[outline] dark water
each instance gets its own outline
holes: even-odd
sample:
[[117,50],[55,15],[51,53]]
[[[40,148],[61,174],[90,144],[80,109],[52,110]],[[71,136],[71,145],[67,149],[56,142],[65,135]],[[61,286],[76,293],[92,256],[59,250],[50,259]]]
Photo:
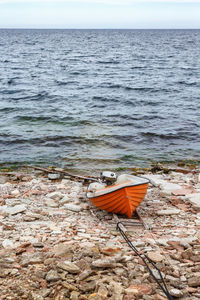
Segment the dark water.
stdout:
[[14,163],[55,164],[65,167],[83,169],[99,169],[145,165],[154,160],[174,161],[188,159],[200,160],[200,30],[5,30],[1,29],[0,34],[0,163]]

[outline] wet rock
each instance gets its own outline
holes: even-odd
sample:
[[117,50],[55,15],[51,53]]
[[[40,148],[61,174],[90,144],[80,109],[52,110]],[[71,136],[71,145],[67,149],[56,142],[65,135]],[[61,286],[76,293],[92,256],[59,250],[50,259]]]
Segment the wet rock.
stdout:
[[78,274],[80,272],[80,268],[76,265],[73,263],[69,261],[66,261],[58,263],[57,267],[66,271],[73,274]]
[[58,275],[57,271],[53,270],[51,270],[47,273],[46,278],[46,280],[49,282],[54,282],[60,280],[60,276]]

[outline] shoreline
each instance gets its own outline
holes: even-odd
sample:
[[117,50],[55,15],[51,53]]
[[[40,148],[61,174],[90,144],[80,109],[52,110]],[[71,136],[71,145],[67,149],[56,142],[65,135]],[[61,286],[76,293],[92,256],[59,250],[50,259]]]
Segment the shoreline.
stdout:
[[[99,300],[103,299],[122,300],[140,299],[151,300],[165,300],[165,296],[152,279],[143,264],[125,243],[113,223],[113,215],[100,210],[95,207],[86,199],[85,194],[87,187],[80,182],[69,180],[69,177],[52,177],[42,171],[24,168],[11,171],[0,172],[0,188],[1,192],[0,201],[0,285],[1,299],[24,299],[41,300],[46,299]],[[200,179],[198,167],[191,168],[184,166],[176,166],[183,172],[160,168],[154,169],[154,173],[147,170],[131,170],[137,174],[142,171],[153,182],[149,186],[147,195],[138,209],[144,221],[151,229],[129,228],[128,234],[130,239],[139,250],[149,255],[163,273],[169,290],[174,298],[198,300],[200,296],[200,246]]]

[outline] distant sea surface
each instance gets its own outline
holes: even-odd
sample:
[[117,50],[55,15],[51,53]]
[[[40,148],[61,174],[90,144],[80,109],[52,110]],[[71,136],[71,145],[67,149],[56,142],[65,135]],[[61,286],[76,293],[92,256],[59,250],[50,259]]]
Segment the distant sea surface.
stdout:
[[153,161],[163,161],[174,162],[187,159],[193,159],[200,162],[200,30],[14,30],[0,29],[0,164],[16,164],[55,165],[66,168],[89,171],[137,166],[147,166]]

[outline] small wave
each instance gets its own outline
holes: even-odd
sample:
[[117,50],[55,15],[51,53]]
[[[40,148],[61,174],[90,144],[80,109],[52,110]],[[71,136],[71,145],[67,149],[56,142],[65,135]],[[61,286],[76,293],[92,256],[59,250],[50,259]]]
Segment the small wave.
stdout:
[[98,100],[99,101],[108,103],[109,102],[115,103],[120,102],[120,99],[115,98],[111,98],[100,96],[93,96],[92,100]]
[[110,64],[120,64],[120,62],[115,60],[111,60],[109,61],[97,61],[97,64],[107,64],[105,65]]
[[176,83],[180,85],[191,86],[196,86],[199,84],[196,82],[189,82],[183,81],[179,81]]
[[65,85],[75,85],[78,84],[76,85],[80,84],[76,81],[66,81],[62,80],[64,81],[60,80],[56,80],[56,82],[55,80],[56,84],[60,86]]
[[[40,101],[48,97],[48,93],[46,92],[40,92],[40,93],[33,95],[22,96],[14,97],[10,98],[13,100],[23,100],[36,101]],[[21,93],[25,91],[21,90],[17,91],[20,92],[21,92]],[[26,90],[25,92],[27,92]]]

